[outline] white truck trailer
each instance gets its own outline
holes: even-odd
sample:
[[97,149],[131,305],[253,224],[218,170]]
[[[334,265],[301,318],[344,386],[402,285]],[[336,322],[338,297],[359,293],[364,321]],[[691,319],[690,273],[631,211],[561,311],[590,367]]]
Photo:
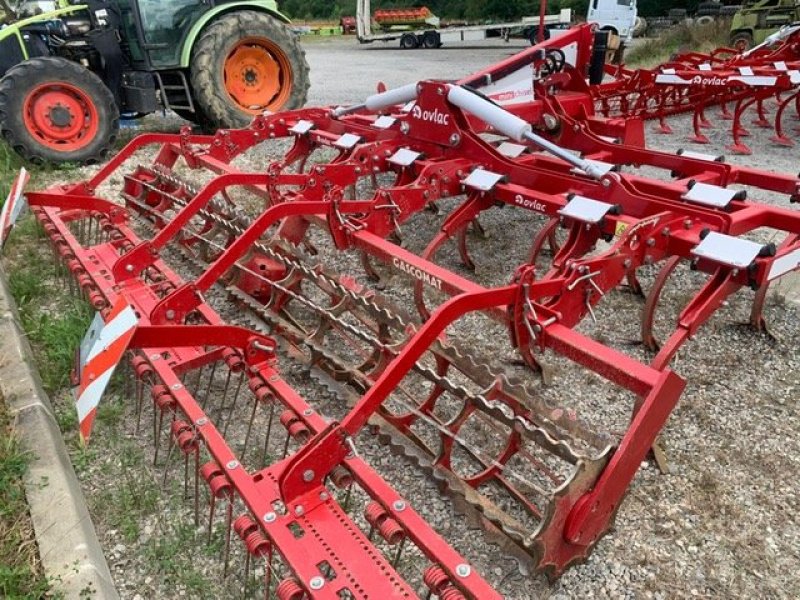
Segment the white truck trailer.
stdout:
[[[371,4],[370,0],[357,0],[357,37],[360,43],[371,43],[377,41],[388,42],[398,40],[402,49],[425,48],[439,48],[445,43],[482,40],[489,37],[490,32],[497,33],[506,39],[512,30],[529,28],[535,35],[541,17],[524,17],[516,22],[450,27],[437,27],[429,26],[417,29],[403,29],[377,32],[373,33]],[[545,15],[545,26],[569,26],[572,15],[571,9],[563,9],[556,15]]]

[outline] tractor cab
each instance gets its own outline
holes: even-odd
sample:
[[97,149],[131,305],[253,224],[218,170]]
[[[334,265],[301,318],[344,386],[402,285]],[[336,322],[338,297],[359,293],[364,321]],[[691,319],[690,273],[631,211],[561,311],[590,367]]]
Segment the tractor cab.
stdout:
[[[115,139],[120,113],[132,119],[160,110],[170,110],[206,129],[241,127],[263,112],[303,106],[308,90],[308,66],[295,34],[273,0],[169,0],[88,0],[79,4],[61,0],[54,2],[24,2],[17,10],[16,21],[0,30],[0,94],[0,128],[8,143],[22,155],[38,162],[97,161]],[[38,89],[29,88],[37,80]]]

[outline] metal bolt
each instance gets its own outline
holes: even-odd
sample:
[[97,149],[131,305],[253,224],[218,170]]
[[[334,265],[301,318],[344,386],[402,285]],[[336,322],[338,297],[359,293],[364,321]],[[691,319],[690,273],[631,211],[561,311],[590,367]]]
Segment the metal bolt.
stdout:
[[173,390],[177,390],[182,388],[183,387],[182,384],[178,383],[176,383],[171,386],[171,387]]
[[161,357],[160,356],[159,354],[152,354],[154,355],[150,355],[150,360],[153,361],[157,360]]
[[320,590],[324,585],[324,580],[322,577],[318,576],[311,579],[309,583],[309,587],[313,590]]
[[405,510],[406,506],[407,506],[404,500],[397,500],[393,503],[393,507],[395,511],[400,512],[404,510]]
[[264,515],[263,519],[266,523],[270,523],[274,522],[277,518],[277,516],[275,512],[269,512]]
[[295,509],[294,511],[295,515],[300,516],[304,514],[304,510],[302,506],[303,505],[298,505]]
[[166,319],[169,320],[174,320],[175,316],[175,311],[171,309],[166,311]]
[[323,492],[320,493],[320,500],[323,501],[323,502],[328,500],[329,499],[329,495],[328,493],[323,491]]
[[133,272],[134,268],[132,264],[131,266],[130,264],[126,266],[126,271],[130,273]]
[[692,226],[692,220],[687,218],[684,222],[684,226],[686,229],[690,229]]
[[449,141],[452,146],[456,146],[460,144],[461,140],[461,136],[457,133],[453,133],[450,137]]
[[601,182],[603,186],[607,188],[610,187],[611,183],[612,182],[608,179],[604,178]]
[[314,471],[309,469],[309,470],[304,471],[303,476],[303,480],[306,482],[311,482],[314,478],[315,474]]
[[460,577],[464,578],[468,577],[471,573],[471,567],[466,564],[459,564],[456,568],[456,574]]
[[408,122],[404,121],[400,123],[400,129],[401,133],[406,134],[408,134],[410,130],[410,125]]
[[202,418],[197,419],[195,423],[196,426],[203,426],[207,424],[208,423],[208,419],[204,417],[200,417]]
[[553,115],[548,113],[548,114],[543,115],[543,120],[545,127],[549,130],[553,130],[557,128],[559,123],[558,119]]
[[239,466],[239,462],[235,460],[231,460],[226,464],[227,469],[231,470],[236,468]]
[[312,413],[313,415],[313,410],[310,408],[308,408],[303,411],[303,415],[306,416],[310,416]]

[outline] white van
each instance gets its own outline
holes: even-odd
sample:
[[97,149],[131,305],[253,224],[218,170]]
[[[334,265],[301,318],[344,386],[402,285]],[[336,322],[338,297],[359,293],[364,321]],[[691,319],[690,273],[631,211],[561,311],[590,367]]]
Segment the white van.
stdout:
[[623,40],[629,42],[632,38],[637,15],[636,0],[590,0],[587,21],[591,23],[597,23],[599,29],[611,30]]

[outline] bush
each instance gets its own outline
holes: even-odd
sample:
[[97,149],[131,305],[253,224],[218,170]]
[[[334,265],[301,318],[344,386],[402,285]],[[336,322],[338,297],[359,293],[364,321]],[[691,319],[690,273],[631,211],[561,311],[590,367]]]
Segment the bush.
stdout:
[[668,61],[674,54],[686,51],[706,52],[728,44],[730,25],[727,20],[718,20],[711,24],[700,26],[682,24],[666,30],[657,38],[649,39],[638,44],[625,54],[625,63],[631,66],[651,67]]

